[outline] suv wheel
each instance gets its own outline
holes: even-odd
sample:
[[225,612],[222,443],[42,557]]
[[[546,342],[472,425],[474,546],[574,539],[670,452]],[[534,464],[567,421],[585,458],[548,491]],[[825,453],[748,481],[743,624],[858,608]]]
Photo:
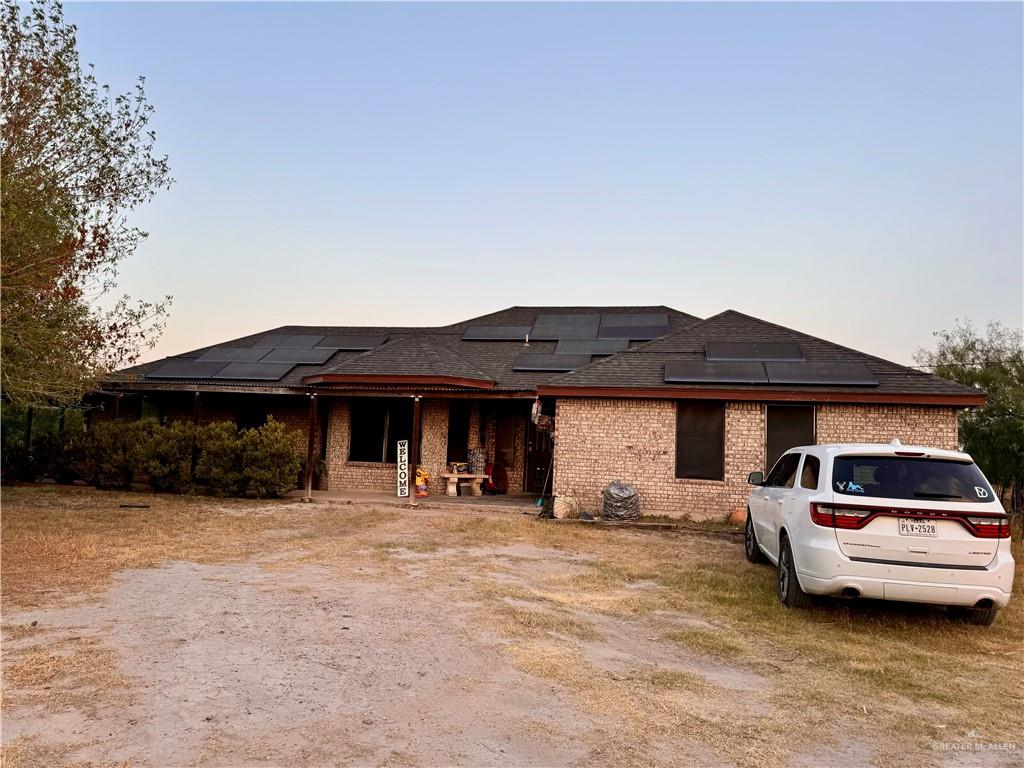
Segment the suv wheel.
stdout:
[[812,606],[812,599],[810,595],[802,590],[799,584],[791,548],[788,538],[783,538],[781,544],[778,569],[778,593],[779,599],[787,608],[808,608]]
[[750,510],[748,508],[745,529],[745,552],[746,558],[749,562],[754,563],[764,562],[765,558],[757,542],[755,532],[753,526]]

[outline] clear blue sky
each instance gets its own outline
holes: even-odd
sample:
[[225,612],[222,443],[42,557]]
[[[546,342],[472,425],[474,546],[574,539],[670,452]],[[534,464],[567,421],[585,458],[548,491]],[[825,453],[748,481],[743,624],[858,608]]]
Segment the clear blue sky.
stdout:
[[124,90],[136,74],[146,74],[161,150],[169,154],[177,183],[134,217],[152,235],[122,271],[122,289],[139,297],[176,296],[169,327],[154,355],[170,354],[281,324],[442,324],[514,304],[667,304],[704,317],[730,307],[903,362],[957,317],[1021,326],[1024,285],[1022,5],[690,4],[73,4],[66,6],[67,18],[78,25],[83,60],[95,62],[100,79]]

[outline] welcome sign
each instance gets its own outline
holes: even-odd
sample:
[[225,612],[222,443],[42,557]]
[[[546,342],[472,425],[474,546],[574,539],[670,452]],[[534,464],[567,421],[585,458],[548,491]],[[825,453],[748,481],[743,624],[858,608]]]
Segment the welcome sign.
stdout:
[[397,443],[397,497],[409,497],[409,491],[408,440],[399,440]]

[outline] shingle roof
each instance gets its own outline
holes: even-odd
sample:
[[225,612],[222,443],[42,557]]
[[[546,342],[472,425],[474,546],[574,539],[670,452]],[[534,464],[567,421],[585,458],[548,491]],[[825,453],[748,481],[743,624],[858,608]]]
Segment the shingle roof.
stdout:
[[[665,384],[664,365],[669,360],[705,359],[705,343],[720,341],[797,341],[808,362],[863,363],[880,383],[871,389],[879,398],[888,395],[924,395],[960,397],[981,395],[980,391],[950,381],[732,310],[728,310],[710,318],[690,325],[683,329],[625,352],[600,360],[574,372],[562,374],[547,385],[553,390],[622,388],[660,390],[696,390],[723,389],[755,392],[766,388],[762,385]],[[796,390],[807,393],[834,393],[850,391],[848,386],[799,386]]]
[[[920,396],[937,402],[947,397],[953,403],[983,396],[979,391],[732,310],[702,320],[665,306],[623,307],[578,306],[574,307],[516,306],[446,326],[430,327],[283,326],[214,345],[218,347],[250,347],[269,335],[376,335],[389,337],[385,344],[365,352],[338,351],[321,365],[298,365],[279,381],[267,383],[202,379],[162,381],[162,386],[213,384],[226,389],[241,386],[297,388],[323,384],[364,381],[376,384],[392,376],[398,385],[401,379],[437,378],[439,386],[485,387],[497,391],[551,394],[585,394],[587,390],[628,390],[649,392],[651,396],[671,396],[687,392],[722,388],[706,384],[665,384],[664,365],[669,360],[703,360],[706,343],[720,341],[796,341],[809,362],[862,363],[880,383],[870,389],[875,400],[901,396]],[[532,326],[541,314],[632,314],[663,313],[669,317],[669,334],[608,357],[595,357],[590,364],[570,373],[513,370],[515,360],[522,352],[553,353],[557,341],[464,341],[461,336],[469,326]],[[122,370],[109,379],[125,387],[148,382],[146,376],[172,357]],[[802,386],[790,389],[809,395],[848,392],[849,386]],[[765,391],[762,385],[729,385],[729,391]],[[194,358],[215,347],[204,347],[175,357]]]
[[345,359],[321,370],[318,375],[342,377],[374,376],[391,377],[444,377],[478,382],[493,386],[493,379],[474,367],[443,342],[444,337],[421,333],[406,336],[398,336],[379,347]]
[[[541,383],[553,380],[561,374],[553,372],[521,372],[512,370],[513,362],[522,351],[554,352],[557,342],[533,342],[525,349],[522,341],[484,342],[462,341],[463,332],[471,325],[531,326],[540,314],[609,314],[662,313],[668,316],[670,330],[677,330],[700,319],[666,306],[514,306],[493,313],[438,327],[282,326],[176,355],[180,358],[195,358],[215,347],[251,347],[268,335],[382,335],[390,337],[385,345],[369,352],[338,352],[323,364],[297,366],[279,381],[268,384],[245,381],[217,380],[218,387],[247,386],[302,387],[310,379],[331,374],[376,376],[380,375],[403,376],[433,375],[487,381],[494,389],[530,393]],[[124,385],[146,381],[145,377],[172,357],[119,371],[108,379]],[[212,383],[207,379],[176,379],[173,384],[193,385]],[[409,337],[420,337],[421,341],[414,343],[403,341]],[[433,368],[436,373],[424,374],[427,368]],[[164,379],[163,386],[173,385]]]

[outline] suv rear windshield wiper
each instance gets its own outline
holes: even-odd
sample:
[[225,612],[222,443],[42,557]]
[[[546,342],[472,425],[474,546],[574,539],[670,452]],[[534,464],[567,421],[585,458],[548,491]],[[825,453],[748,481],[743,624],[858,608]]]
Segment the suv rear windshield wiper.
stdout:
[[963,499],[966,497],[959,495],[938,493],[916,492],[914,494],[914,498],[948,499]]

